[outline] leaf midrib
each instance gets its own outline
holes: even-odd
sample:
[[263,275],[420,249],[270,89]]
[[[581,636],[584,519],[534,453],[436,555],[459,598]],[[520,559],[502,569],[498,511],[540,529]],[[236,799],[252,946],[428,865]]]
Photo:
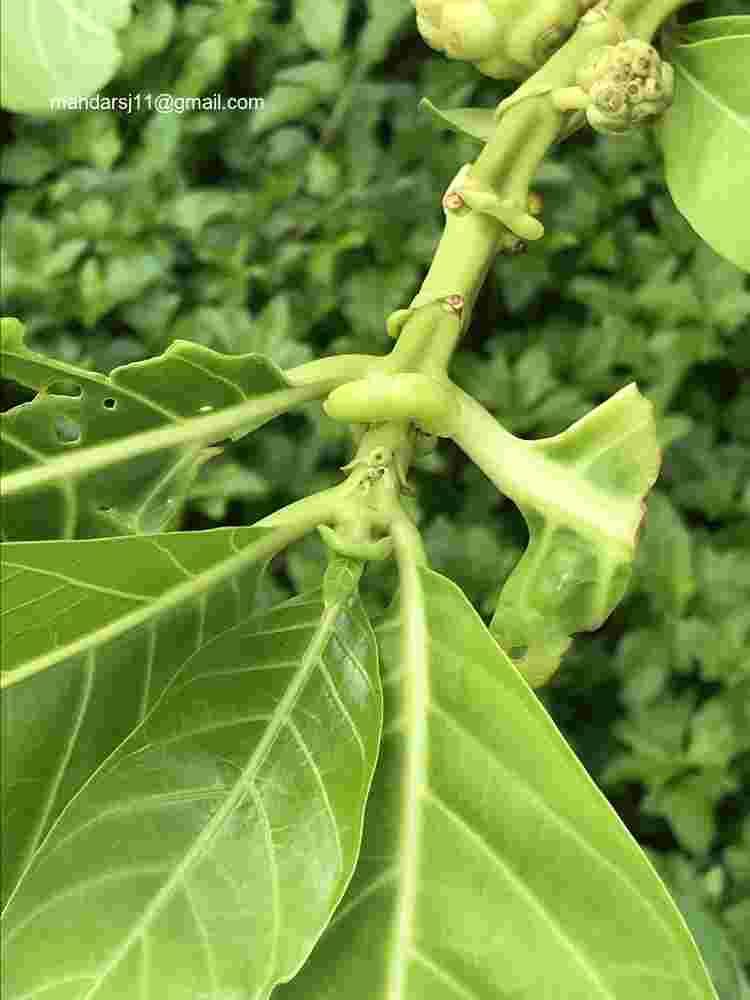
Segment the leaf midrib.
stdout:
[[[228,557],[189,580],[170,588],[145,606],[134,610],[64,646],[55,649],[2,674],[0,686],[4,688],[20,682],[31,676],[110,640],[134,627],[187,600],[197,598],[225,579],[239,573],[243,568],[263,559],[272,556],[298,537],[301,532],[299,525],[282,525],[277,527],[270,536],[250,544],[233,556]],[[232,545],[239,529],[235,529],[229,540]]]
[[[616,1000],[615,995],[607,984],[602,981],[585,952],[566,934],[565,930],[531,889],[522,882],[478,832],[474,831],[465,819],[443,800],[426,779],[418,790],[416,807],[421,810],[423,803],[433,801],[454,817],[468,836],[470,832],[478,839],[510,879],[519,887],[519,891],[531,897],[542,916],[598,989],[603,997]],[[362,889],[356,900],[341,913],[341,918],[398,875],[397,896],[402,896],[404,881],[409,878],[408,864],[403,864],[399,860]],[[502,770],[507,770],[494,751],[463,727],[461,723],[428,693],[427,710],[445,718],[480,746]],[[567,831],[574,833],[579,843],[612,868],[611,862],[571,828],[555,811],[550,809],[543,800],[519,774],[513,773],[555,821],[565,826]],[[406,946],[394,955],[393,961],[401,960],[405,969],[414,950],[413,941],[403,941]],[[671,939],[672,935],[668,926],[649,900],[645,900],[653,917]],[[408,664],[383,679],[385,685],[399,681]],[[400,978],[401,990],[394,994],[392,983],[387,1000],[401,1000],[405,976],[403,972]],[[399,625],[391,620],[377,628],[380,634],[396,631]],[[637,898],[642,899],[642,895],[632,883],[615,869],[615,874],[619,875]],[[429,645],[441,645],[453,654],[452,648],[430,636]],[[690,979],[681,978],[680,982],[685,982],[693,989],[694,985]],[[410,724],[407,716],[405,724],[408,738]],[[403,831],[399,839],[403,842]]]
[[392,928],[391,949],[386,988],[389,1000],[402,1000],[405,988],[409,954],[413,944],[413,930],[417,904],[422,834],[421,793],[427,781],[427,720],[429,709],[429,641],[424,590],[411,541],[411,530],[397,519],[392,528],[400,581],[401,666],[402,700],[406,720],[405,729],[404,777],[399,834],[399,854],[397,903]]
[[223,439],[249,423],[258,426],[286,410],[324,395],[332,383],[328,382],[288,388],[257,396],[207,415],[182,418],[173,422],[172,426],[163,426],[133,433],[68,453],[49,458],[38,468],[24,469],[10,473],[0,479],[0,495],[11,496],[65,479],[76,480],[92,472],[155,452],[192,443]]
[[295,706],[333,633],[341,605],[335,604],[324,611],[312,640],[302,659],[299,670],[269,719],[269,723],[255,750],[223,803],[185,853],[183,859],[143,911],[109,961],[99,972],[94,983],[80,1000],[91,1000],[111,973],[127,955],[140,936],[158,916],[182,883],[190,870],[220,832],[225,822],[245,795],[251,795],[256,775],[264,763],[287,720],[291,719]]
[[694,88],[705,100],[737,125],[741,130],[750,134],[750,118],[745,118],[724,102],[715,94],[708,90],[702,82],[692,74],[682,62],[676,61],[676,69]]

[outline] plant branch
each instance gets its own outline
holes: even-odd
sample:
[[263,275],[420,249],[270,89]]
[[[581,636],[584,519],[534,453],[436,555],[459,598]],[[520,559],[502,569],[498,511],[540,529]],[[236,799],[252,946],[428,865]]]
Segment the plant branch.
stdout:
[[[482,405],[455,386],[460,412],[450,436],[502,493],[511,498],[518,507],[537,511],[558,520],[562,518],[585,525],[588,531],[595,534],[604,542],[614,542],[626,548],[633,547],[642,515],[641,509],[627,498],[619,500],[605,493],[550,457],[547,452],[551,439],[528,441],[515,436],[503,428]],[[613,397],[609,402],[604,426],[612,426],[621,411],[626,422],[631,421],[633,398],[638,396],[636,385],[632,384],[618,392],[619,402],[615,407]],[[587,418],[592,433],[602,433],[602,415],[597,419],[593,410]],[[651,419],[649,409],[643,420]]]
[[289,526],[305,533],[315,529],[320,525],[335,521],[341,508],[355,491],[364,478],[364,472],[356,469],[345,481],[333,487],[305,497],[278,510],[259,521],[256,526],[263,527]]
[[[574,111],[561,111],[552,101],[551,92],[574,86],[577,69],[589,53],[598,47],[620,41],[624,26],[628,33],[649,40],[665,20],[690,0],[614,0],[604,16],[583,18],[571,38],[505,102],[495,131],[469,171],[468,176],[500,201],[522,212],[526,210],[530,184],[539,165],[549,149],[571,124]],[[467,329],[478,294],[497,254],[507,242],[508,230],[498,219],[479,211],[458,214],[447,211],[445,229],[428,272],[411,306],[415,307],[456,293],[465,298],[462,330]]]
[[[372,368],[382,360],[379,356],[347,354],[349,355],[336,355],[317,359],[284,371],[285,376],[297,387],[306,386],[318,383],[322,385],[330,382],[332,388],[348,381],[365,377]],[[322,391],[319,398],[326,393]]]

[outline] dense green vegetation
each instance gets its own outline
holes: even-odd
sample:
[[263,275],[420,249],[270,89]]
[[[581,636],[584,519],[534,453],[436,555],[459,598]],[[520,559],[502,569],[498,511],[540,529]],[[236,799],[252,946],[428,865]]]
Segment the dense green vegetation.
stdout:
[[[3,115],[10,143],[4,154],[3,313],[23,319],[35,350],[100,371],[160,353],[177,337],[230,353],[262,352],[285,369],[329,352],[386,352],[385,316],[413,298],[442,228],[440,196],[459,166],[477,156],[478,144],[438,128],[416,105],[423,95],[446,107],[496,101],[503,87],[429,51],[413,28],[413,10],[402,0],[346,4],[320,0],[271,5],[252,0],[194,3],[145,0],[123,37],[124,62],[106,94],[242,95],[265,98],[265,108],[247,113],[72,112],[49,118]],[[657,148],[647,131],[615,139],[583,131],[556,149],[538,175],[547,236],[522,256],[500,258],[485,285],[471,330],[454,360],[453,377],[515,433],[533,437],[556,433],[633,379],[656,406],[664,462],[642,538],[635,580],[625,601],[599,632],[578,638],[553,683],[539,694],[588,769],[669,883],[702,949],[721,997],[741,997],[735,956],[750,963],[750,283],[695,236],[665,192]],[[203,467],[182,528],[246,525],[291,501],[340,480],[339,468],[350,456],[347,431],[312,404],[231,446]],[[415,509],[433,568],[453,578],[488,620],[526,540],[523,520],[456,448],[446,443],[419,463]],[[326,558],[322,541],[313,535],[276,562],[264,596],[267,605],[317,583]],[[395,569],[370,566],[362,586],[365,603],[375,616],[383,612],[395,585]],[[6,407],[30,397],[22,389],[5,386]],[[711,15],[738,10],[710,4]]]

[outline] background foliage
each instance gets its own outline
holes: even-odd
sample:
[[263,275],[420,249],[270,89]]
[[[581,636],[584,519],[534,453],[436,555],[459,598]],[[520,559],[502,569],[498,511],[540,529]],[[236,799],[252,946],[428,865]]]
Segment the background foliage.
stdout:
[[[510,91],[430,52],[416,34],[407,0],[299,0],[269,4],[256,0],[142,0],[123,38],[124,64],[105,94],[154,93],[262,96],[265,109],[249,113],[68,113],[51,118],[2,115],[10,143],[3,156],[3,312],[27,322],[33,348],[102,371],[159,353],[176,337],[231,353],[262,352],[284,368],[336,351],[385,352],[384,318],[414,296],[442,229],[441,194],[461,164],[477,156],[478,144],[437,128],[416,106],[421,95],[444,107],[493,103]],[[455,361],[454,376],[516,434],[554,434],[633,379],[656,404],[664,464],[642,541],[635,580],[627,599],[599,632],[577,639],[556,680],[540,695],[587,767],[670,883],[706,956],[721,995],[732,996],[733,949],[750,964],[750,287],[743,275],[699,242],[666,195],[656,146],[648,133],[614,139],[585,132],[551,154],[538,177],[548,237],[523,257],[500,259],[489,276],[471,329]],[[338,467],[350,458],[346,430],[311,405],[231,446],[202,469],[183,528],[251,523],[275,508],[339,480]],[[433,567],[453,577],[487,618],[526,540],[522,517],[446,442],[417,469],[419,520]],[[324,559],[322,544],[313,536],[276,563],[264,597],[268,604],[317,582]],[[374,614],[384,609],[396,580],[393,568],[368,570],[363,597]],[[738,13],[738,3],[690,7],[690,16]],[[30,397],[6,384],[6,407]]]

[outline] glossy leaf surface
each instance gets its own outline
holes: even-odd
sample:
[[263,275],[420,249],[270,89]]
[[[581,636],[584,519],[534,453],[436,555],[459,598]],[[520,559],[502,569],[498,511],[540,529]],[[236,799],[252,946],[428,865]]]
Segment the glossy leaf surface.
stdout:
[[245,528],[73,542],[5,543],[2,558],[3,741],[3,892],[10,893],[21,871],[64,806],[103,761],[142,720],[181,667],[206,642],[251,612],[257,577],[261,564],[282,547],[288,537],[279,529]]
[[[432,571],[420,570],[429,638],[429,694],[426,719],[415,718],[416,699],[403,703],[399,693],[402,664],[397,619],[390,619],[378,632],[383,662],[386,699],[383,746],[368,811],[361,857],[350,890],[310,961],[295,980],[278,992],[282,1000],[424,1000],[634,1000],[717,1000],[700,957],[680,915],[651,865],[578,761],[535,696],[502,652],[458,587]],[[406,768],[410,734],[426,723],[425,773]],[[417,805],[417,815],[403,816],[402,804],[411,798]],[[410,775],[415,787],[403,789]]]
[[10,110],[48,115],[54,110],[49,103],[55,99],[87,97],[102,87],[111,79],[121,60],[116,33],[129,22],[132,0],[26,0],[22,3],[12,0],[2,0],[1,13],[3,37],[2,54],[2,104]]
[[747,206],[747,164],[750,160],[750,76],[746,69],[750,59],[750,17],[708,19],[689,26],[689,37],[703,39],[671,47],[666,53],[675,70],[675,101],[655,127],[664,157],[667,184],[676,205],[700,236],[718,252],[744,271],[750,272],[750,233],[747,226],[738,222]]
[[[293,975],[313,947],[350,879],[360,841],[364,808],[378,749],[382,710],[375,638],[356,594],[326,605],[319,590],[227,627],[229,614],[217,604],[213,610],[225,621],[197,637],[196,629],[170,623],[154,664],[154,710],[130,720],[131,731],[75,796],[65,789],[66,807],[25,869],[5,913],[5,997],[10,1000],[39,995],[77,1000],[136,997],[268,998],[275,982]],[[55,771],[72,755],[94,756],[74,729],[46,759],[38,749],[15,787],[27,795],[22,782],[46,764]],[[130,672],[131,701],[143,697],[143,648],[134,647],[118,666]],[[109,711],[97,714],[99,725],[113,726],[115,694],[110,695]],[[183,645],[177,660],[168,647]],[[84,702],[77,718],[89,718]],[[95,671],[88,685],[100,683]]]
[[687,44],[716,38],[750,34],[750,15],[737,14],[698,20],[677,26],[677,35],[681,43]]
[[[279,368],[259,355],[228,356],[191,342],[175,341],[162,356],[118,367],[108,377],[39,355],[24,346],[22,325],[14,319],[2,320],[2,375],[39,392],[33,400],[3,413],[0,417],[4,442],[3,469],[4,476],[49,464],[52,459],[73,454],[132,435],[168,427],[257,398],[267,407],[237,433],[247,433],[276,415],[268,410],[268,396],[291,387]],[[203,438],[140,456],[134,441],[129,462],[113,463],[50,483],[3,500],[3,527],[9,539],[94,537],[160,531],[172,526],[200,464],[213,454]]]

